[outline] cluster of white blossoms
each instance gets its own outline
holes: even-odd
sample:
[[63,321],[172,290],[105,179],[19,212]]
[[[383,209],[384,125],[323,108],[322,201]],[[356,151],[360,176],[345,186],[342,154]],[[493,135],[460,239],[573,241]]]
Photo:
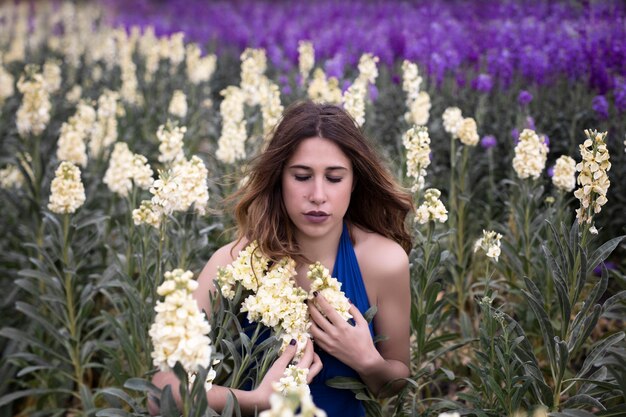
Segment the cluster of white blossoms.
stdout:
[[153,184],[153,172],[145,156],[131,152],[126,143],[118,141],[115,145],[109,161],[109,165],[104,177],[103,181],[109,188],[112,191],[123,197],[126,197],[134,184],[138,187],[143,189],[147,189]]
[[105,89],[98,99],[97,120],[93,127],[91,134],[91,139],[89,142],[89,155],[92,157],[98,157],[114,143],[118,137],[118,127],[117,116],[123,114],[123,108],[119,103],[119,93]]
[[357,78],[354,82],[344,93],[342,99],[342,103],[344,108],[353,118],[358,126],[362,126],[365,121],[365,106],[369,85],[374,84],[378,74],[377,65],[379,58],[369,53],[365,53],[360,58],[358,66],[359,74]]
[[216,157],[221,161],[225,163],[233,163],[246,157],[245,144],[247,138],[246,123],[244,112],[244,105],[246,100],[246,96],[243,90],[236,86],[230,86],[220,92],[224,98],[220,106],[220,112],[222,116],[222,129],[220,137],[218,140],[218,148],[216,152]]
[[416,220],[421,224],[425,224],[430,221],[436,221],[443,223],[448,220],[447,210],[440,199],[441,193],[438,189],[430,188],[425,191],[424,196],[424,202],[416,209]]
[[315,56],[313,44],[309,41],[300,40],[298,44],[299,64],[299,71],[302,78],[302,85],[306,85],[306,82],[315,63]]
[[601,207],[608,202],[606,197],[610,183],[608,172],[611,167],[610,159],[606,141],[607,132],[598,132],[594,130],[585,130],[586,140],[579,146],[582,158],[582,161],[576,165],[576,169],[579,173],[577,178],[577,182],[580,187],[574,193],[575,197],[579,199],[581,204],[580,208],[576,210],[578,222],[591,225],[590,230],[592,233],[597,234],[597,229],[592,224],[593,216],[601,211]]
[[519,136],[519,141],[515,148],[515,156],[513,160],[513,167],[519,178],[524,179],[531,177],[535,179],[539,178],[545,166],[547,159],[548,148],[543,139],[538,136],[532,129],[524,129]]
[[264,76],[267,66],[267,59],[265,50],[261,49],[247,48],[241,55],[241,78],[240,87],[244,92],[246,99],[246,104],[252,106],[260,104],[260,99],[258,96],[258,92],[262,86],[266,81],[266,77]]
[[310,391],[307,385],[301,385],[298,389],[292,390],[285,394],[275,392],[270,397],[270,409],[261,412],[258,417],[326,417],[326,413],[315,405],[311,396]]
[[63,160],[55,172],[55,177],[52,181],[51,186],[51,193],[48,206],[48,210],[60,214],[74,213],[78,208],[82,206],[86,199],[85,192],[80,176],[80,169],[70,162],[64,161]]
[[196,85],[209,80],[212,76],[216,69],[216,65],[217,59],[216,55],[212,54],[202,57],[200,47],[194,43],[189,43],[186,47],[186,73],[188,78],[191,83]]
[[286,257],[271,266],[267,272],[261,278],[255,291],[246,297],[241,306],[241,312],[247,312],[249,322],[259,322],[268,327],[272,328],[277,338],[282,339],[281,351],[285,349],[294,338],[297,342],[298,352],[302,352],[309,337],[308,331],[310,324],[308,313],[308,308],[305,302],[308,297],[307,292],[294,284],[293,278],[296,274],[295,268],[296,264],[293,259]]
[[327,79],[325,72],[320,68],[316,68],[313,73],[313,76],[307,90],[308,97],[313,101],[317,103],[321,103],[340,104],[342,101],[342,92],[339,86],[339,80],[335,77],[331,77]]
[[87,148],[86,142],[90,139],[92,129],[96,119],[96,112],[94,108],[85,102],[80,102],[77,107],[76,113],[68,119],[68,121],[62,124],[58,141],[56,154],[58,159],[68,161],[81,166],[86,167],[88,159],[86,150]]
[[4,168],[0,169],[0,188],[7,190],[14,188],[22,188],[25,183],[25,177],[16,165],[8,165]]
[[332,277],[328,269],[323,266],[319,261],[309,266],[307,276],[311,283],[309,299],[315,301],[314,292],[317,292],[325,298],[328,302],[339,314],[343,319],[347,320],[353,318],[349,310],[351,306],[349,301],[345,295],[341,290],[341,283],[337,279]]
[[81,86],[76,84],[70,90],[69,89],[65,95],[65,99],[71,104],[77,104],[80,100],[82,96],[83,91]]
[[405,60],[402,65],[403,79],[403,89],[407,95],[406,100],[408,111],[405,115],[405,120],[411,124],[420,125],[425,125],[428,121],[430,113],[431,103],[429,94],[424,91],[420,91],[420,87],[422,82],[422,78],[419,74],[418,66],[415,63]]
[[403,144],[407,152],[407,176],[414,179],[414,184],[412,188],[413,193],[424,188],[426,169],[430,164],[430,138],[428,133],[428,129],[424,126],[414,126],[403,135]]
[[184,159],[183,144],[183,138],[187,129],[183,126],[176,126],[175,124],[168,120],[166,124],[159,126],[156,134],[160,143],[159,148],[159,153],[158,161],[167,164],[174,164]]
[[170,73],[174,74],[179,66],[185,59],[185,54],[184,33],[182,32],[171,33],[170,37],[164,36],[159,38],[160,54],[161,59],[169,60],[170,65]]
[[133,51],[133,43],[129,41],[127,34],[124,29],[119,29],[114,32],[118,54],[118,64],[120,68],[122,84],[120,90],[120,97],[127,103],[133,105],[143,105],[144,99],[140,94],[138,88],[137,69],[132,57]]
[[137,47],[136,49],[140,57],[142,57],[144,61],[144,79],[148,84],[154,80],[154,75],[158,69],[161,56],[160,51],[160,46],[153,27],[151,26],[147,26],[137,41]]
[[477,131],[477,126],[475,120],[472,118],[464,118],[457,132],[457,136],[462,143],[468,146],[476,146],[478,143],[480,138]]
[[552,178],[552,181],[555,187],[566,192],[571,192],[575,188],[576,178],[576,163],[574,159],[565,155],[561,155],[556,161]]
[[275,391],[286,395],[290,392],[297,391],[302,386],[308,388],[307,381],[307,377],[309,372],[309,368],[301,368],[296,365],[292,364],[285,369],[283,376],[278,381],[273,383],[272,387]]
[[208,335],[211,329],[209,324],[192,296],[192,292],[197,288],[198,284],[193,278],[193,272],[176,269],[164,273],[165,278],[163,283],[157,289],[158,294],[165,297],[163,301],[157,301],[155,308],[157,314],[149,332],[154,348],[151,354],[154,365],[159,367],[163,371],[171,370],[178,361],[187,372],[199,371],[199,367],[208,368],[210,364],[211,350],[211,341]]
[[188,109],[186,96],[182,90],[175,90],[170,101],[168,108],[168,113],[179,118],[183,118],[186,117]]
[[3,67],[2,63],[2,59],[0,56],[0,106],[2,106],[6,100],[14,95],[14,83],[15,81],[13,76]]
[[447,107],[442,116],[444,130],[448,133],[454,138],[458,138],[458,132],[461,127],[463,123],[463,118],[462,111],[457,107]]
[[502,234],[491,231],[483,230],[483,236],[476,241],[474,247],[474,252],[481,250],[485,252],[487,257],[494,259],[496,263],[501,253],[501,242]]
[[44,63],[42,73],[43,77],[46,88],[50,94],[56,93],[60,88],[62,83],[61,68],[57,60],[48,60]]
[[279,86],[267,79],[265,83],[263,83],[259,92],[263,126],[263,134],[266,139],[269,139],[271,132],[281,119],[284,108],[280,99],[280,90]]
[[17,86],[19,92],[23,94],[22,102],[16,114],[16,123],[19,135],[24,138],[31,134],[36,136],[41,134],[44,130],[49,122],[51,105],[48,91],[42,74],[36,72],[36,67],[30,65],[26,67],[26,75],[22,75],[18,81]]
[[258,246],[257,242],[252,242],[239,252],[238,257],[230,264],[225,267],[218,268],[216,281],[219,289],[224,297],[231,300],[235,294],[234,287],[238,282],[247,290],[256,291],[267,269],[269,263],[269,259],[263,255]]

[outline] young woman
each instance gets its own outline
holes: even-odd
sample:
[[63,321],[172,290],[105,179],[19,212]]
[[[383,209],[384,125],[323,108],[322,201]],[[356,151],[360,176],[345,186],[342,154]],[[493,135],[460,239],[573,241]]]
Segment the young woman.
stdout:
[[[310,330],[312,337],[298,366],[309,368],[309,384],[314,402],[331,417],[364,416],[363,407],[351,391],[330,388],[324,382],[337,376],[359,377],[374,393],[387,396],[403,385],[392,382],[409,376],[409,326],[410,300],[408,252],[411,246],[410,237],[405,224],[405,217],[412,208],[411,196],[401,190],[349,115],[338,106],[317,104],[308,101],[292,105],[285,113],[265,151],[251,163],[248,182],[235,196],[239,239],[216,251],[201,273],[195,296],[200,308],[210,312],[209,292],[213,291],[217,268],[229,265],[249,242],[256,240],[264,254],[275,260],[289,255],[297,261],[296,283],[308,291],[310,286],[306,274],[309,264],[319,260],[342,284],[342,290],[353,304],[350,310],[355,324],[345,322],[320,294],[316,296],[319,309],[309,302],[309,310],[313,324]],[[252,391],[233,391],[245,413],[268,408],[272,382],[277,381],[295,354],[296,347],[290,345],[272,366],[259,387]],[[210,407],[220,409],[224,406],[229,390],[215,385],[207,394]],[[178,383],[171,374],[159,373],[153,380],[159,386]],[[378,308],[371,328],[362,315],[371,306]],[[386,336],[386,340],[374,345],[373,334]]]

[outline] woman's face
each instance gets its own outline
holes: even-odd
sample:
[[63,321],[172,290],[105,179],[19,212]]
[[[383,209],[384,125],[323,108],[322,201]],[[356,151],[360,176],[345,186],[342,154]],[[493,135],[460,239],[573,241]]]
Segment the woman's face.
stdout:
[[332,141],[318,137],[312,137],[304,140],[298,145],[294,153],[285,165],[282,174],[282,196],[288,214],[297,229],[297,237],[315,238],[324,236],[330,232],[342,227],[343,218],[349,206],[353,183],[353,171],[351,162],[341,149]]

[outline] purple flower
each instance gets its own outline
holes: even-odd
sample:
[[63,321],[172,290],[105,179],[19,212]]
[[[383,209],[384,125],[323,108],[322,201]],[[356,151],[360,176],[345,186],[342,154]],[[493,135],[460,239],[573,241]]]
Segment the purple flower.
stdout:
[[378,89],[375,84],[371,84],[369,87],[369,96],[372,102],[375,102],[377,99],[379,95],[379,93]]
[[526,124],[527,128],[532,130],[536,130],[534,119],[532,116],[527,116],[526,120]]
[[288,96],[292,94],[292,89],[290,85],[288,84],[283,85],[283,86],[281,91],[283,95]]
[[544,144],[548,147],[550,146],[550,140],[548,136],[548,135],[543,134],[545,135],[542,135],[541,137],[542,139]]
[[626,81],[622,79],[616,79],[615,83],[614,96],[614,103],[616,108],[620,113],[626,111]]
[[492,77],[488,74],[483,74],[478,75],[478,76],[473,82],[473,87],[478,91],[482,93],[488,93],[492,90],[493,86],[493,82]]
[[517,144],[519,141],[520,132],[519,131],[517,128],[513,128],[511,131],[511,135],[513,139],[515,144]]
[[480,142],[481,147],[485,149],[489,149],[494,147],[497,146],[497,139],[492,135],[487,135],[482,138]]
[[602,270],[602,265],[604,265],[606,269],[610,271],[612,270],[616,270],[617,266],[614,262],[610,261],[605,261],[595,267],[593,271],[595,276],[601,276]]
[[592,103],[592,108],[595,112],[597,116],[600,120],[604,120],[608,118],[609,114],[609,105],[604,95],[598,95],[593,98]]
[[521,90],[518,95],[518,102],[521,106],[525,106],[529,104],[532,101],[533,97],[531,93],[525,90]]
[[547,170],[547,174],[549,177],[553,177],[554,173],[554,166],[550,166]]

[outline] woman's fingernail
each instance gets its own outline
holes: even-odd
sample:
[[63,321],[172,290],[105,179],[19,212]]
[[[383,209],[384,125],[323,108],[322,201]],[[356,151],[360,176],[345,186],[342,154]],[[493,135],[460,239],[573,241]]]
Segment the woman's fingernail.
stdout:
[[297,342],[296,339],[292,339],[290,342],[291,347],[292,346],[295,346]]
[[314,297],[317,297],[319,293],[317,292],[319,291],[314,291],[313,294]]
[[352,305],[353,304],[351,300],[348,298],[348,302]]

